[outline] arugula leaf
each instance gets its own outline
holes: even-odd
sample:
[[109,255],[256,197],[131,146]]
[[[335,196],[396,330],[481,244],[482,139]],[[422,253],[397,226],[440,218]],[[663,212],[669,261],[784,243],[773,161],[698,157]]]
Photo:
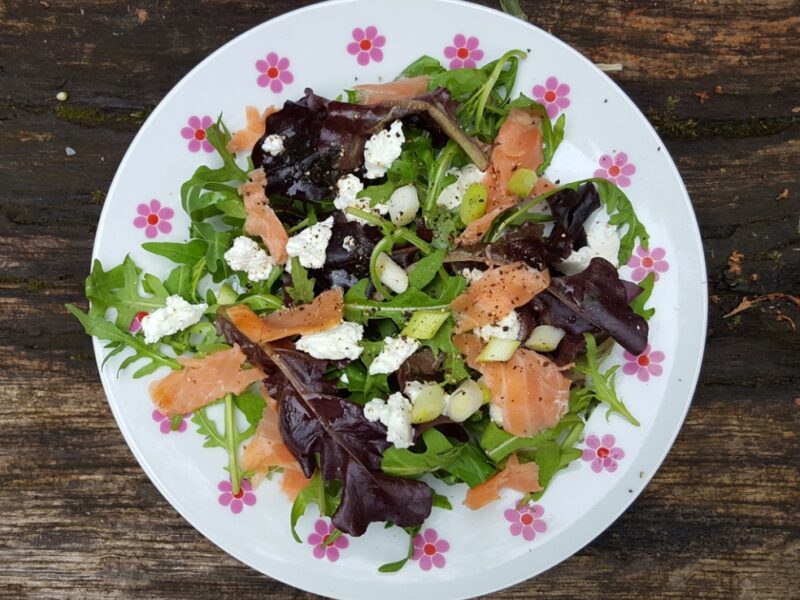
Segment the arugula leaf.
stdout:
[[480,439],[480,444],[488,457],[495,462],[501,461],[514,452],[522,450],[536,449],[539,445],[547,440],[548,433],[546,432],[530,438],[523,438],[506,432],[498,427],[493,423],[489,422],[483,432]]
[[423,474],[446,468],[460,455],[465,446],[455,446],[448,441],[446,437],[435,429],[430,428],[423,433],[422,438],[426,449],[422,452],[414,452],[408,449],[399,449],[393,446],[388,448],[384,451],[381,466],[382,470],[389,475],[401,477],[418,477]]
[[435,298],[419,290],[410,288],[406,291],[386,301],[377,301],[367,298],[367,292],[369,285],[369,280],[363,279],[345,293],[345,301],[344,312],[346,320],[362,323],[366,323],[369,319],[387,318],[392,320],[399,327],[403,326],[407,317],[414,311],[423,309],[432,310],[450,310],[450,301]]
[[194,265],[201,258],[206,255],[207,249],[207,242],[199,239],[193,239],[186,243],[164,242],[146,242],[142,244],[142,248],[149,252],[166,258],[177,264]]
[[560,468],[561,450],[559,444],[554,441],[541,441],[537,446],[534,458],[539,470],[538,476],[540,487],[546,488],[555,474]]
[[645,306],[652,294],[654,288],[655,278],[655,273],[651,272],[641,281],[637,284],[644,290],[638,296],[631,301],[630,305],[634,312],[649,321],[656,312],[655,308]]
[[213,276],[215,281],[220,281],[230,275],[230,270],[224,258],[224,255],[231,245],[232,237],[231,231],[222,231],[215,228],[211,223],[201,222],[193,222],[191,229],[191,233],[194,237],[198,238],[206,243],[205,266]]
[[452,505],[447,497],[434,492],[433,505],[435,507],[441,508],[447,510],[452,510]]
[[[423,55],[405,68],[399,75],[397,79],[410,78],[425,75],[429,76],[441,73],[445,71],[445,69],[438,60],[427,55]],[[436,85],[430,85],[429,90],[435,89]]]
[[166,356],[155,347],[146,344],[143,340],[119,328],[112,323],[104,319],[102,315],[93,309],[86,314],[72,304],[67,304],[66,309],[79,320],[88,335],[111,342],[104,347],[112,350],[105,360],[119,353],[126,347],[130,348],[135,352],[126,358],[120,367],[121,370],[140,360],[149,361],[134,373],[133,377],[138,378],[151,374],[159,367],[165,366],[177,371],[181,368],[180,364],[173,358]]
[[297,256],[291,258],[291,262],[292,270],[291,274],[293,287],[286,287],[286,291],[295,303],[301,304],[311,302],[314,297],[314,287],[316,282],[314,278],[309,278],[307,270],[300,264],[299,259]]
[[326,486],[318,469],[311,480],[297,496],[292,506],[290,520],[291,534],[298,543],[303,543],[296,531],[297,522],[305,513],[310,504],[316,504],[319,510],[320,516],[332,516],[338,507],[341,495],[341,482],[335,481]]
[[410,527],[405,527],[404,529],[409,536],[409,546],[405,557],[395,562],[385,564],[379,567],[378,571],[382,573],[393,573],[401,570],[414,554],[414,539],[421,529],[421,525]]
[[144,287],[154,292],[153,296],[142,296],[139,291],[141,271],[130,256],[126,256],[123,263],[105,272],[100,261],[95,260],[92,270],[85,283],[85,294],[99,313],[104,313],[109,308],[114,308],[117,312],[115,323],[120,330],[126,330],[138,312],[151,312],[165,305],[168,292],[157,278],[151,275],[144,275]]
[[409,287],[421,290],[431,282],[436,276],[442,266],[446,254],[446,250],[438,249],[416,262],[409,274]]
[[619,254],[618,258],[621,265],[626,264],[632,255],[634,246],[637,240],[642,247],[647,249],[649,244],[649,236],[643,224],[639,221],[631,202],[624,192],[615,184],[605,179],[599,178],[592,178],[591,180],[597,188],[602,202],[610,216],[609,223],[619,228],[627,226],[621,237]]
[[[194,412],[192,420],[198,427],[198,433],[206,437],[203,447],[221,447],[228,453],[228,465],[226,469],[229,474],[233,494],[237,494],[241,488],[241,484],[244,474],[239,462],[239,450],[241,443],[254,434],[258,420],[252,421],[248,418],[250,425],[245,431],[240,432],[236,426],[235,417],[236,402],[233,394],[227,394],[222,401],[224,405],[224,431],[220,432],[213,420],[208,416],[206,410],[208,406],[202,407]],[[245,399],[242,404],[249,404],[249,408],[252,408],[252,399]]]
[[462,480],[471,488],[485,481],[497,473],[497,469],[488,460],[486,456],[477,444],[471,440],[463,445],[462,451],[456,459],[443,469]]
[[337,383],[337,388],[346,390],[351,393],[347,400],[360,404],[364,404],[375,397],[385,397],[390,394],[390,390],[388,380],[388,375],[384,374],[380,374],[370,375],[366,367],[359,361],[353,361],[346,366],[343,372],[346,377],[347,383],[345,383],[340,379]]
[[444,383],[454,384],[459,382],[469,377],[469,376],[463,356],[456,346],[452,342],[453,329],[455,326],[455,320],[451,317],[441,326],[433,338],[427,340],[423,340],[423,345],[429,347],[435,357],[441,352],[445,353],[443,367],[445,374]]
[[234,403],[237,409],[243,413],[248,422],[252,426],[256,426],[261,419],[265,408],[265,400],[261,395],[250,392],[244,392],[234,397]]
[[194,302],[193,293],[193,288],[192,284],[193,278],[192,268],[187,265],[183,264],[178,266],[170,272],[164,282],[164,286],[169,293],[174,295],[178,295],[190,302]]
[[[229,186],[221,187],[229,182],[243,183],[247,181],[247,172],[239,167],[236,161],[235,155],[227,150],[227,145],[231,138],[231,134],[224,124],[220,115],[217,121],[206,129],[207,138],[224,162],[221,168],[212,169],[204,165],[199,167],[191,178],[181,186],[181,199],[183,208],[193,219],[200,218],[207,218],[208,214],[204,215],[196,214],[204,209],[223,200],[231,198],[230,189],[235,195],[235,189]],[[204,190],[210,190],[217,193],[204,196]]]
[[576,372],[581,373],[587,376],[587,383],[586,388],[593,398],[610,406],[606,414],[607,420],[613,412],[618,413],[635,426],[641,425],[628,410],[618,396],[615,387],[615,375],[620,365],[615,365],[609,369],[605,373],[601,372],[597,360],[597,346],[593,335],[585,332],[584,337],[586,344],[586,358],[585,363],[576,364],[574,368]]

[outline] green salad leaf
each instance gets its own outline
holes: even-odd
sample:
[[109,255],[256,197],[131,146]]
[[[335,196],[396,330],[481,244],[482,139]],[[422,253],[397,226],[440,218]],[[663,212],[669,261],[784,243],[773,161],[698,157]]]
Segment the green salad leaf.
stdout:
[[323,480],[318,469],[311,480],[296,498],[292,506],[290,518],[290,524],[292,535],[298,543],[303,543],[296,531],[296,526],[299,520],[306,512],[310,504],[317,504],[320,516],[332,516],[338,507],[341,497],[341,482],[335,481],[326,485]]
[[422,452],[417,452],[407,449],[399,449],[395,447],[390,447],[384,451],[381,467],[386,474],[399,477],[410,477],[414,478],[440,469],[444,469],[459,457],[466,446],[460,445],[454,445],[448,441],[446,437],[435,429],[431,428],[423,432],[422,439],[426,449]]
[[257,425],[258,419],[252,420],[253,399],[249,397],[239,401],[251,411],[250,415],[245,414],[250,424],[248,428],[240,432],[236,425],[235,418],[237,402],[233,394],[226,394],[221,401],[224,407],[224,428],[221,433],[216,424],[208,415],[207,409],[215,403],[195,410],[192,417],[192,422],[198,426],[198,433],[205,436],[204,447],[221,447],[228,453],[228,464],[226,468],[229,474],[233,495],[239,493],[244,474],[239,462],[239,453],[241,444],[253,435]]
[[314,293],[315,279],[308,277],[308,272],[300,263],[299,258],[295,256],[291,258],[291,263],[292,269],[291,276],[293,285],[286,288],[286,292],[295,303],[300,304],[311,302],[314,297]]
[[618,397],[615,386],[616,371],[619,369],[619,365],[614,365],[605,372],[601,372],[598,362],[596,341],[591,334],[586,333],[584,336],[586,344],[586,354],[585,361],[577,363],[574,368],[576,372],[583,374],[587,377],[586,389],[591,397],[602,403],[606,403],[609,407],[606,415],[606,419],[615,411],[636,427],[640,425],[639,421],[633,416]]
[[378,571],[382,573],[392,573],[400,571],[412,557],[414,552],[414,539],[420,531],[422,526],[418,524],[418,526],[403,528],[409,537],[408,548],[405,556],[401,559],[397,561],[385,564],[379,567]]
[[94,308],[86,314],[72,304],[67,304],[66,309],[81,323],[87,334],[109,342],[104,348],[112,350],[106,357],[104,362],[128,348],[132,349],[133,353],[124,359],[119,369],[121,370],[140,360],[146,361],[145,365],[141,367],[133,374],[133,378],[140,378],[150,374],[162,366],[168,367],[174,370],[178,370],[182,367],[175,359],[164,354],[156,346],[146,344],[142,339],[131,334],[105,319],[103,315]]
[[645,307],[652,294],[654,288],[655,278],[655,273],[651,272],[641,281],[638,284],[643,290],[631,303],[630,305],[634,312],[649,321],[654,315],[657,310],[653,307]]

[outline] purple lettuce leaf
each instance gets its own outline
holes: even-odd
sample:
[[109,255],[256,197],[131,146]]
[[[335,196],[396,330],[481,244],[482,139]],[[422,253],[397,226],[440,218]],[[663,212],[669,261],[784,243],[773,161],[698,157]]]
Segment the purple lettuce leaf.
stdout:
[[361,407],[337,396],[335,382],[325,376],[332,364],[328,361],[315,359],[288,346],[253,343],[221,314],[217,320],[217,327],[229,343],[238,343],[250,362],[264,371],[266,391],[279,403],[279,426],[283,441],[298,461],[306,476],[311,477],[319,461],[319,467],[324,481],[340,480],[343,484],[341,503],[332,517],[332,524],[343,532],[355,536],[362,535],[370,523],[389,521],[404,527],[418,525],[428,517],[432,509],[433,490],[421,481],[386,476],[381,470],[382,453],[389,446],[384,425],[366,420]]
[[548,324],[565,330],[568,334],[559,346],[565,343],[565,350],[556,355],[557,360],[569,363],[567,348],[576,352],[583,348],[576,338],[586,332],[594,334],[605,332],[629,352],[638,355],[646,348],[648,334],[648,325],[646,320],[633,312],[629,305],[631,291],[624,281],[620,279],[617,269],[605,259],[594,257],[586,270],[576,275],[564,277],[554,277],[546,290],[533,299],[530,305],[538,323]]
[[[427,128],[435,132],[441,131],[440,123],[428,117],[434,113],[456,123],[452,115],[454,108],[448,92],[441,88],[422,96],[402,102],[366,105],[329,100],[313,93],[312,89],[306,89],[304,97],[297,101],[287,101],[282,109],[267,118],[265,135],[255,144],[252,154],[253,165],[263,167],[266,173],[268,193],[298,200],[315,202],[335,196],[335,184],[341,176],[358,170],[362,167],[364,145],[370,136],[382,130],[395,120],[415,115],[427,115],[414,123],[427,124]],[[284,151],[276,156],[263,151],[261,146],[265,137],[273,134],[281,135],[284,141]]]
[[600,207],[600,200],[598,192],[594,185],[590,183],[582,184],[577,190],[566,188],[546,199],[555,220],[554,226],[547,239],[547,246],[553,257],[563,260],[569,256],[571,252],[586,245],[586,234],[583,226],[587,218]]

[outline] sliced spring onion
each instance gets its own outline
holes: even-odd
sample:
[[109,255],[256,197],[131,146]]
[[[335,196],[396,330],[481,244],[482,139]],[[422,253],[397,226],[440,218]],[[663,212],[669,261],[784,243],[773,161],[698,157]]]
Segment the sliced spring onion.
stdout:
[[520,197],[524,198],[530,195],[538,179],[538,177],[534,171],[523,168],[519,168],[514,173],[509,180],[507,187],[510,192]]
[[217,304],[222,305],[232,304],[236,302],[238,298],[238,294],[229,283],[223,283],[217,293]]
[[410,412],[410,419],[413,424],[423,423],[434,420],[441,415],[444,408],[444,403],[445,395],[444,391],[439,385],[433,384],[426,384],[415,394],[412,408]]
[[430,339],[434,337],[439,329],[449,317],[450,313],[445,311],[431,311],[421,310],[414,313],[402,331],[402,335],[422,340]]
[[479,410],[483,403],[484,393],[479,384],[472,380],[466,380],[448,397],[443,414],[447,416],[455,422],[463,422],[478,410]]
[[460,216],[462,221],[465,225],[485,215],[488,198],[488,193],[486,187],[480,183],[473,183],[467,187],[464,193],[460,207]]
[[520,345],[520,341],[511,339],[492,337],[477,357],[477,362],[504,362],[510,359],[514,352]]
[[403,268],[399,265],[388,255],[384,251],[377,256],[375,270],[381,283],[385,285],[394,292],[399,294],[404,292],[408,289],[409,283],[408,275]]
[[400,226],[406,225],[414,221],[420,206],[417,189],[413,184],[408,184],[397,189],[392,193],[387,203],[388,210],[391,222],[395,225]]
[[548,325],[540,325],[533,329],[531,334],[525,342],[525,347],[539,352],[550,352],[556,349],[561,340],[565,335],[565,331],[559,328]]

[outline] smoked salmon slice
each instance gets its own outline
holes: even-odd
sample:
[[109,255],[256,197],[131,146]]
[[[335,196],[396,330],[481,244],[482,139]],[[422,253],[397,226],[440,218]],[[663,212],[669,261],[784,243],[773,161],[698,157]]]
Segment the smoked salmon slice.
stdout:
[[429,85],[429,77],[425,75],[415,77],[400,79],[394,81],[378,84],[365,84],[354,86],[357,93],[357,102],[360,104],[370,105],[392,100],[397,100],[410,99],[427,93]]
[[[467,245],[479,242],[490,229],[495,219],[501,212],[517,203],[520,199],[508,190],[509,180],[517,169],[524,168],[534,171],[541,165],[544,157],[542,143],[541,118],[524,109],[512,109],[499,131],[491,154],[490,165],[482,181],[488,192],[487,212],[484,216],[471,222],[456,240],[456,245]],[[546,179],[539,177],[530,195],[537,196],[557,187]]]
[[517,169],[524,168],[534,171],[542,164],[543,156],[541,118],[527,110],[515,108],[510,113],[498,132],[491,155],[490,164],[483,181],[488,193],[487,212],[508,207],[518,202],[518,197],[507,189],[511,177]]
[[293,501],[301,490],[308,484],[308,480],[303,473],[297,461],[282,441],[279,429],[276,402],[267,396],[267,403],[254,435],[244,448],[241,460],[242,470],[254,472],[251,481],[254,485],[258,484],[266,473],[273,467],[283,468],[282,490]]
[[533,297],[548,287],[550,280],[549,271],[539,271],[522,262],[516,262],[506,265],[486,270],[480,280],[472,283],[464,293],[454,299],[450,306],[456,313],[456,334],[499,321],[513,309],[528,303]]
[[280,264],[284,264],[287,259],[286,247],[288,240],[288,235],[283,225],[269,204],[266,194],[266,175],[263,169],[256,169],[249,173],[250,181],[241,185],[239,191],[243,198],[247,215],[244,228],[249,235],[259,235],[269,251],[270,255]]
[[505,469],[499,472],[484,482],[468,490],[464,503],[470,509],[477,510],[500,498],[500,489],[505,488],[513,489],[522,493],[536,492],[541,490],[538,479],[538,465],[534,462],[520,463],[515,453],[508,459]]
[[242,369],[246,357],[237,344],[231,348],[212,353],[202,358],[178,358],[178,362],[184,367],[180,370],[172,372],[165,377],[150,384],[149,391],[152,399],[160,411],[168,417],[172,417],[194,411],[230,393],[239,394],[252,384],[265,376],[258,368]]
[[532,350],[518,348],[507,362],[476,362],[483,345],[480,339],[470,334],[460,334],[453,337],[453,342],[466,358],[468,365],[482,374],[484,382],[491,394],[490,403],[501,407],[504,431],[520,437],[530,437],[544,430],[555,426],[568,410],[570,381],[550,359]]
[[270,106],[261,112],[254,106],[245,106],[246,126],[243,128],[234,132],[227,146],[228,151],[235,153],[241,151],[251,151],[258,140],[264,135],[266,128],[266,120],[269,115],[277,111],[276,106]]
[[335,288],[324,292],[308,303],[285,309],[278,310],[265,317],[259,317],[246,305],[237,305],[220,309],[224,314],[243,334],[255,343],[264,343],[296,335],[304,335],[332,329],[343,322],[343,295],[341,289]]

